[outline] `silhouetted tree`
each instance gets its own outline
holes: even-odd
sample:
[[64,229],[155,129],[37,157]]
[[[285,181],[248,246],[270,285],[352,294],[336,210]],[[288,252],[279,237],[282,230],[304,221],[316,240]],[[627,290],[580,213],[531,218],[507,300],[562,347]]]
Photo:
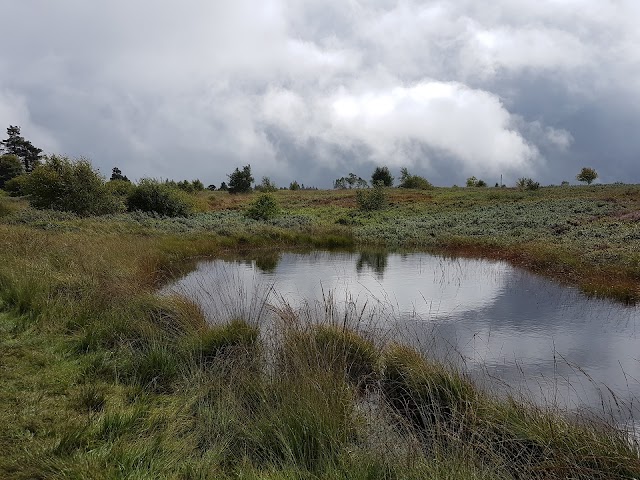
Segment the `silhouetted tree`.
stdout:
[[232,174],[228,175],[229,179],[228,189],[229,193],[235,194],[236,193],[245,193],[251,191],[251,184],[253,183],[254,179],[251,174],[251,169],[250,165],[245,165],[241,172],[237,167]]
[[390,173],[388,167],[385,166],[381,167],[376,167],[372,175],[371,180],[371,185],[374,186],[381,181],[384,186],[389,187],[393,185],[394,177]]
[[129,182],[129,180],[126,176],[122,175],[122,171],[117,167],[112,168],[112,174],[109,181],[113,181],[120,180]]
[[42,150],[32,145],[30,141],[24,139],[20,134],[20,127],[16,126],[9,126],[7,129],[8,138],[1,142],[2,145],[6,153],[14,155],[19,158],[23,165],[25,172],[29,173],[40,163]]

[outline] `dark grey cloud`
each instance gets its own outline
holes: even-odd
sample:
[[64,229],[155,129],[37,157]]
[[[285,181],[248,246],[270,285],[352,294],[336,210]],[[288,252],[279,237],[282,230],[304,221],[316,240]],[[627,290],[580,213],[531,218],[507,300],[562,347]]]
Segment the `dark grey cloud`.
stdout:
[[321,1],[284,0],[220,2],[190,0],[174,5],[143,0],[133,3],[122,0],[89,3],[78,0],[6,2],[2,3],[4,37],[12,39],[0,54],[0,125],[19,124],[25,136],[49,152],[88,157],[106,174],[117,164],[129,177],[196,178],[218,184],[237,166],[251,163],[256,179],[268,174],[282,186],[294,179],[323,188],[351,170],[367,178],[375,165],[386,164],[397,174],[402,165],[443,185],[463,182],[466,176],[484,177],[491,183],[502,174],[508,183],[525,174],[548,184],[573,179],[581,166],[588,165],[600,170],[602,181],[640,182],[640,143],[634,131],[640,117],[640,33],[634,23],[640,16],[640,4],[631,0],[542,0],[538,2],[498,0],[488,5],[471,0],[443,1]]

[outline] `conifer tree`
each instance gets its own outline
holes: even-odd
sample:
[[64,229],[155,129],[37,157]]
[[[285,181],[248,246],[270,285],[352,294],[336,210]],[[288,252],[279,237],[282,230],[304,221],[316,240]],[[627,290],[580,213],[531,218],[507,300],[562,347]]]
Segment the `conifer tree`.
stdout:
[[40,162],[42,149],[33,146],[30,142],[20,135],[20,127],[11,125],[7,129],[8,138],[1,142],[0,143],[7,154],[11,154],[17,156],[20,160],[22,162],[25,172],[30,173]]

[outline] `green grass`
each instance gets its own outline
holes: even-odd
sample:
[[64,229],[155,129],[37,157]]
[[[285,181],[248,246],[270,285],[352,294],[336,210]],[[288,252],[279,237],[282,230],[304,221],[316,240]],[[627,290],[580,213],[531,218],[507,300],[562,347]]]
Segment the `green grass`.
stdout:
[[[589,294],[612,297],[634,303],[640,296],[638,281],[640,277],[640,233],[639,229],[640,187],[633,185],[612,185],[608,186],[544,187],[534,192],[506,189],[435,188],[425,191],[388,190],[389,205],[382,210],[370,212],[358,210],[354,191],[280,191],[272,193],[281,213],[270,220],[254,220],[245,215],[257,195],[230,195],[224,192],[208,192],[200,195],[198,202],[206,205],[208,210],[183,218],[165,218],[150,214],[134,213],[81,219],[69,213],[40,211],[13,205],[14,213],[3,216],[5,224],[68,233],[100,234],[104,236],[132,235],[170,238],[179,235],[182,241],[212,240],[222,246],[252,248],[283,246],[290,247],[352,248],[357,245],[380,248],[415,248],[459,255],[480,256],[504,259],[523,267],[579,286]],[[3,198],[0,207],[8,201],[13,199]]]
[[421,479],[631,478],[640,476],[639,449],[614,427],[486,394],[459,372],[432,361],[408,347],[390,344],[348,327],[329,312],[315,324],[305,321],[312,314],[283,309],[269,337],[260,329],[261,317],[208,325],[200,309],[180,297],[160,298],[153,294],[162,283],[194,266],[194,259],[264,249],[367,246],[428,249],[445,253],[500,258],[575,284],[590,292],[632,301],[638,298],[640,188],[635,186],[594,186],[569,188],[543,188],[535,192],[492,189],[434,189],[426,191],[388,191],[389,206],[377,212],[358,211],[354,192],[274,192],[281,214],[270,220],[252,220],[243,214],[255,197],[204,192],[197,201],[209,210],[179,220],[139,214],[87,218],[30,209],[20,199],[0,198],[0,478],[102,478]]

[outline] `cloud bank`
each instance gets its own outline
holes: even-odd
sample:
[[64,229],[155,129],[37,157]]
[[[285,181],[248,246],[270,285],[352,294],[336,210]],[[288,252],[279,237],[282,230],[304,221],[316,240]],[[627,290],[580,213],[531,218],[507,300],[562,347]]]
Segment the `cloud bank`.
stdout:
[[46,151],[90,158],[105,174],[118,165],[128,177],[195,178],[218,184],[237,166],[251,163],[256,177],[267,175],[283,186],[295,179],[302,183],[328,188],[334,179],[352,171],[367,178],[376,165],[387,165],[397,172],[403,165],[441,185],[460,184],[471,174],[493,183],[502,175],[508,183],[525,174],[550,184],[573,179],[582,165],[598,168],[604,181],[640,182],[640,141],[635,133],[640,117],[640,32],[634,22],[640,15],[640,4],[631,0],[499,0],[488,5],[472,1],[322,1],[282,0],[219,2],[188,0],[175,6],[148,0],[99,2],[32,0],[28,2],[3,2],[5,38],[17,39],[0,56],[0,128],[17,123],[26,137]]

